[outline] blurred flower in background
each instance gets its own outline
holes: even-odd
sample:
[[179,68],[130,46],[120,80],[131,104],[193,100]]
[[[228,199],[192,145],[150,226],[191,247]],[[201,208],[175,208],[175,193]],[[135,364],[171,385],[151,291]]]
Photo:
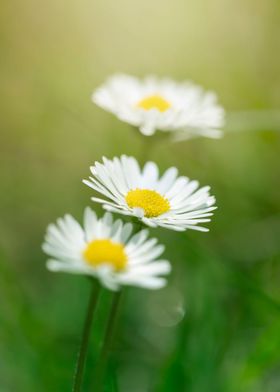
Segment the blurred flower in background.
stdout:
[[213,138],[218,138],[222,136],[221,128],[224,124],[224,110],[217,102],[217,98],[214,92],[204,91],[201,87],[196,85],[191,82],[185,82],[179,83],[167,78],[159,78],[155,76],[149,76],[141,80],[128,75],[119,74],[111,77],[100,87],[93,93],[92,98],[95,103],[104,109],[114,113],[119,119],[139,128],[140,132],[144,135],[149,136],[154,134],[157,130],[165,132],[170,132],[173,139],[187,139],[191,137],[202,136]]

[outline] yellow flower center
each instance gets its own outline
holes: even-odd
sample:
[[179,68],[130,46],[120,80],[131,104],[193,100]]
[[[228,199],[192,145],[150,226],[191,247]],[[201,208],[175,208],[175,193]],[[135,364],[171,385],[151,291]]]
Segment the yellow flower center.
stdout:
[[157,192],[153,190],[143,189],[134,189],[136,190],[131,190],[127,193],[126,198],[127,205],[131,208],[142,208],[144,211],[144,216],[148,218],[156,217],[170,210],[170,204],[168,200],[162,196]]
[[171,104],[169,102],[159,95],[155,94],[147,97],[143,99],[138,102],[137,107],[141,108],[145,110],[157,109],[158,111],[163,112],[167,111],[171,106]]
[[115,271],[120,271],[126,268],[127,262],[127,256],[124,249],[123,245],[119,243],[115,243],[110,239],[97,239],[89,243],[83,253],[84,258],[87,264],[91,265],[91,266],[95,267],[99,266],[103,264],[108,264],[112,265]]

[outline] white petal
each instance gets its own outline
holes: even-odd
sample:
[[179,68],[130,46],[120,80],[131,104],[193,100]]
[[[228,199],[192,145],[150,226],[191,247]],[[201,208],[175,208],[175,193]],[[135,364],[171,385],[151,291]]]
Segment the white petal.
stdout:
[[132,277],[120,276],[118,280],[120,284],[131,285],[149,289],[159,289],[165,286],[167,282],[166,279],[162,278],[152,277],[147,277],[143,278],[134,276]]
[[169,262],[164,260],[160,261],[158,261],[148,264],[134,266],[131,271],[132,271],[132,274],[139,275],[143,275],[147,276],[167,274],[171,272],[171,266]]
[[147,162],[144,167],[143,170],[141,182],[141,188],[145,188],[150,189],[154,187],[158,179],[158,174],[159,174],[157,165],[153,162]]
[[47,261],[47,267],[50,271],[55,272],[67,272],[73,274],[91,275],[94,276],[95,274],[94,269],[89,269],[91,268],[81,265],[75,264],[62,262],[55,260],[51,260],[53,259]]
[[85,210],[84,215],[84,226],[86,238],[86,241],[91,241],[94,237],[95,227],[97,222],[97,218],[96,214],[91,208],[87,207]]
[[172,167],[167,170],[166,171],[159,181],[156,189],[157,189],[159,193],[164,194],[170,189],[174,182],[177,176],[178,172],[177,168],[173,167]]

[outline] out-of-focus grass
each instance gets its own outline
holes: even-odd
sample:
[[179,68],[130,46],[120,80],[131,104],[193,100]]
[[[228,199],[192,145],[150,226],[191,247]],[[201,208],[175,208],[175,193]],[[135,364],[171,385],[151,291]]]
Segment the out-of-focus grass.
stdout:
[[[192,233],[179,234],[161,230],[152,232],[166,244],[166,253],[174,265],[168,288],[156,293],[133,289],[127,290],[117,341],[110,365],[108,391],[111,374],[117,373],[119,391],[276,392],[280,389],[280,352],[279,329],[280,325],[279,256],[280,252],[279,163],[280,141],[277,115],[268,113],[267,127],[261,109],[276,110],[279,106],[279,17],[280,9],[278,1],[230,1],[221,0],[132,2],[128,0],[114,1],[50,1],[43,3],[13,0],[3,4],[1,16],[1,133],[0,254],[0,390],[5,392],[46,391],[69,391],[89,289],[87,279],[65,275],[53,275],[45,270],[45,258],[40,248],[46,224],[68,211],[79,217],[91,194],[80,181],[88,175],[88,166],[103,155],[111,157],[123,153],[141,156],[142,139],[126,125],[92,105],[89,98],[93,88],[112,72],[120,71],[140,75],[151,73],[182,79],[190,78],[218,92],[221,101],[229,112],[255,110],[256,115],[251,123],[247,116],[229,115],[228,133],[221,141],[199,140],[170,145],[163,143],[155,147],[152,157],[164,169],[171,165],[179,166],[180,172],[211,185],[219,206],[208,234]],[[97,324],[92,340],[86,374],[86,390],[90,390],[92,372],[110,300],[110,293],[104,292],[98,312]],[[262,132],[254,132],[260,123]]]

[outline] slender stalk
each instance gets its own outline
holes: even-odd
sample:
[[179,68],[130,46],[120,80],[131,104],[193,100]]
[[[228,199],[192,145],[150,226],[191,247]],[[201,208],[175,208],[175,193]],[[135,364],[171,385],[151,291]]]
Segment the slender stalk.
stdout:
[[88,349],[89,340],[90,336],[92,322],[99,296],[100,292],[100,284],[92,279],[92,286],[88,305],[86,318],[84,324],[82,337],[81,344],[79,349],[76,367],[74,376],[72,392],[80,392],[81,390],[85,365]]
[[117,322],[118,316],[122,295],[122,291],[120,290],[114,294],[109,317],[107,323],[105,335],[103,342],[99,359],[96,365],[95,371],[94,386],[95,384],[94,392],[98,392],[102,391],[104,375],[106,370],[106,365],[107,361],[112,345]]
[[151,152],[153,149],[155,145],[155,137],[143,137],[142,145],[141,147],[140,160],[141,160],[143,164],[145,164],[149,156],[151,156]]

